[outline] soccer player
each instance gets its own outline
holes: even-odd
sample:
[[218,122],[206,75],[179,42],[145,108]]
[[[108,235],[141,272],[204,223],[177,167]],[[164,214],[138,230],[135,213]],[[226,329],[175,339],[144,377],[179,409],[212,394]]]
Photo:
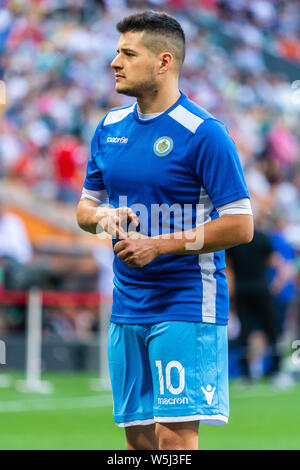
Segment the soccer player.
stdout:
[[138,98],[132,105],[110,110],[99,124],[93,137],[82,197],[78,205],[77,218],[80,227],[92,233],[103,230],[113,235],[115,286],[108,342],[108,354],[114,404],[114,419],[118,425],[125,428],[127,449],[198,449],[198,423],[227,424],[229,414],[227,345],[228,291],[224,267],[224,249],[252,240],[253,224],[249,197],[235,145],[224,124],[189,99],[178,87],[178,78],[185,54],[185,36],[180,24],[172,17],[163,13],[147,11],[124,18],[116,27],[121,34],[116,55],[111,65],[115,73],[116,92]]

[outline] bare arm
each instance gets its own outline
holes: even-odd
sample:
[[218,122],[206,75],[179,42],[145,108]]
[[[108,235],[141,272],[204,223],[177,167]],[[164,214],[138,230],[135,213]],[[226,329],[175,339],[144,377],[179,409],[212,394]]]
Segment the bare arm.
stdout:
[[116,244],[114,249],[120,259],[127,264],[133,267],[143,267],[157,257],[166,254],[184,255],[208,253],[228,248],[243,243],[249,243],[253,237],[253,219],[252,215],[244,214],[226,214],[219,218],[206,223],[191,230],[153,237],[145,237],[135,233],[129,234],[129,238],[122,240]]
[[95,234],[104,231],[108,233],[112,236],[119,239],[127,237],[121,226],[122,222],[126,221],[132,222],[136,227],[138,224],[138,218],[134,212],[128,207],[123,207],[115,209],[110,207],[100,205],[96,202],[86,198],[84,198],[79,201],[77,208],[77,221],[79,226],[85,231]]
[[78,204],[77,209],[77,220],[79,227],[85,231],[96,234],[97,226],[99,219],[99,215],[97,218],[97,209],[99,206],[99,204],[89,199],[81,199]]
[[244,243],[249,243],[253,237],[253,219],[252,215],[244,214],[226,214],[194,229],[182,232],[180,237],[176,238],[175,234],[163,235],[155,237],[158,241],[159,254],[176,254],[180,255],[208,253],[225,249]]

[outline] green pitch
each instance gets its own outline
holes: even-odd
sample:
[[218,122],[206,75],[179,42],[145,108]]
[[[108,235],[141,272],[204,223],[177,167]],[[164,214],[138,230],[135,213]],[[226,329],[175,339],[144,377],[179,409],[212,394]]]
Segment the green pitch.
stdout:
[[[54,385],[54,393],[46,395],[16,392],[16,381],[22,376],[14,374],[9,376],[11,383],[10,387],[0,389],[0,449],[36,449],[66,450],[77,449],[98,449],[117,450],[125,448],[124,431],[114,424],[112,416],[112,401],[110,392],[92,392],[90,386],[92,376],[84,374],[48,374],[42,378],[49,381]],[[300,449],[300,408],[299,404],[300,392],[300,384],[286,391],[276,390],[268,382],[261,382],[249,388],[245,388],[235,383],[230,384],[231,417],[228,425],[220,427],[201,425],[199,431],[200,449],[217,449],[222,450],[237,449]]]

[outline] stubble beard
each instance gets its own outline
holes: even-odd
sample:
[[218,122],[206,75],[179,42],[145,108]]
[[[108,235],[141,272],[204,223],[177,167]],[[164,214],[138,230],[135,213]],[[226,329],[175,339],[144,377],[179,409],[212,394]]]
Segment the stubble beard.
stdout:
[[131,96],[142,99],[146,94],[147,96],[156,94],[157,88],[158,88],[156,80],[152,77],[147,81],[145,81],[138,83],[133,84],[131,87],[118,89],[116,86],[116,89],[117,93],[126,95],[127,96]]

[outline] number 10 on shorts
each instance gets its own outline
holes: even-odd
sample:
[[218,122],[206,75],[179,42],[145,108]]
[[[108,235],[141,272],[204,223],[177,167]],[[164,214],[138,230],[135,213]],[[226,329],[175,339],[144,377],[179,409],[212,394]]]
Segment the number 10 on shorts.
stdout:
[[[164,395],[165,391],[165,383],[166,381],[166,387],[169,392],[175,395],[179,394],[183,391],[185,384],[185,369],[179,361],[171,361],[167,363],[165,370],[165,380],[164,382],[164,378],[162,366],[162,362],[156,359],[155,364],[158,370],[159,381],[160,387],[160,395]],[[177,369],[179,376],[179,387],[173,387],[171,380],[171,369],[173,368]]]

